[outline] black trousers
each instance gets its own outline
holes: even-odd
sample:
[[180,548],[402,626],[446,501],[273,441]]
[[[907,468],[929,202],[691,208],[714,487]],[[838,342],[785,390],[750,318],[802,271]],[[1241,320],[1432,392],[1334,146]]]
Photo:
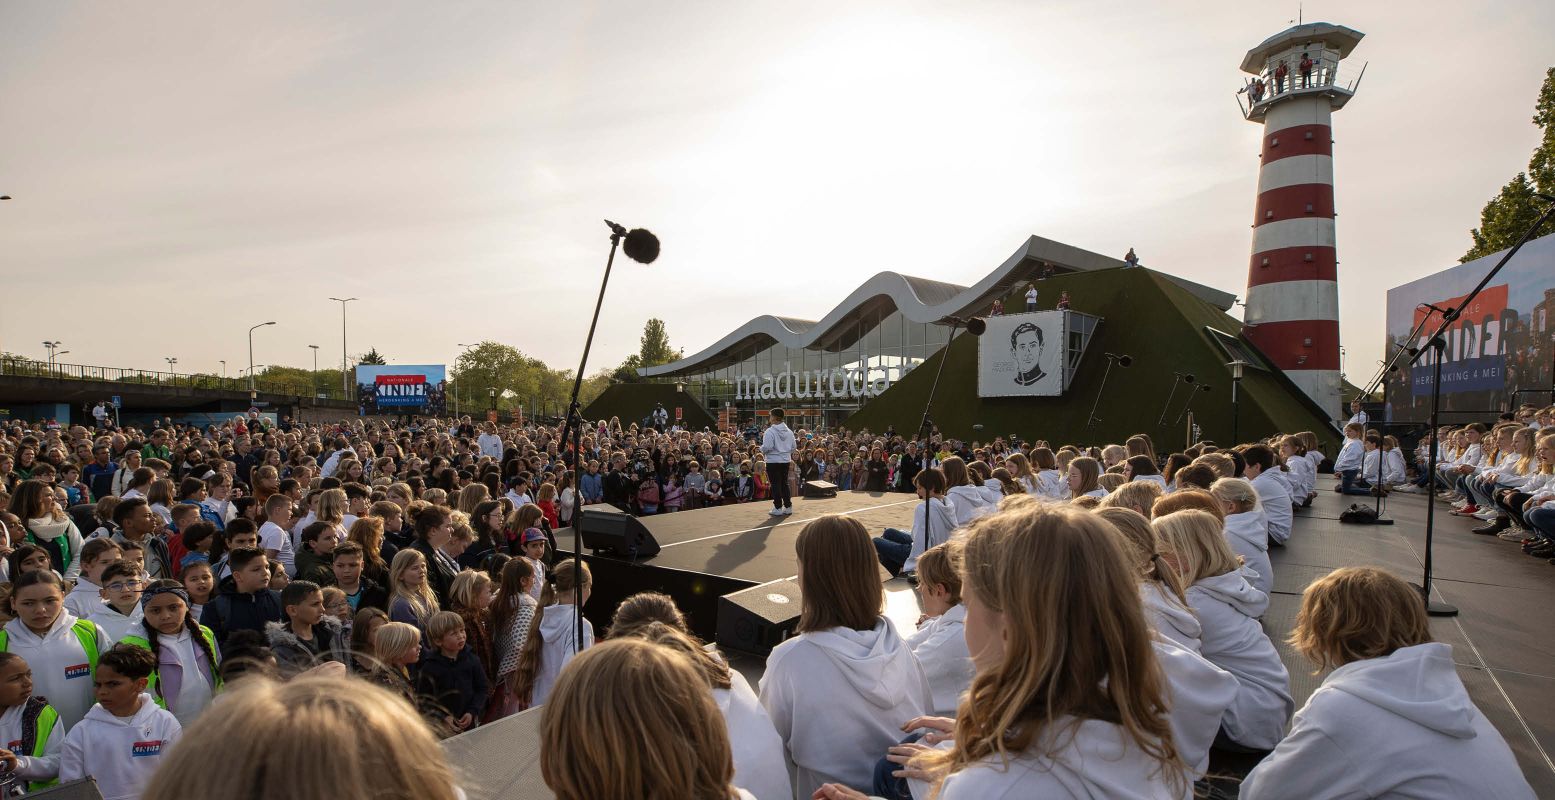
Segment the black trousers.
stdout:
[[775,508],[791,507],[791,493],[789,479],[790,463],[774,463],[768,462],[767,469],[773,503]]

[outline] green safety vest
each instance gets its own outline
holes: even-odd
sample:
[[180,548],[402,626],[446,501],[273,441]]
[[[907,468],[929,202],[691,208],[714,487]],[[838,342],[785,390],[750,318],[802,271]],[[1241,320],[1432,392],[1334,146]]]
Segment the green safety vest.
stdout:
[[[148,678],[147,691],[153,696],[154,700],[159,707],[166,709],[166,701],[158,689],[159,681],[159,671],[154,668]],[[151,650],[149,640],[141,636],[131,635],[121,639],[120,643]],[[200,624],[199,629],[202,637],[209,647],[212,654],[216,652],[214,632],[209,628]],[[222,687],[222,682],[215,663],[211,663],[213,685],[212,692],[218,692]]]
[[[86,619],[77,619],[72,628],[84,651],[92,674],[94,677],[99,657],[97,642],[97,628],[96,624]],[[0,652],[8,652],[9,636],[6,630],[0,627]]]
[[[31,757],[38,758],[44,755],[52,734],[58,727],[58,715],[55,709],[40,697],[29,698],[23,713],[22,725],[23,747],[30,741],[31,745],[25,753]],[[57,778],[44,781],[28,782],[28,792],[35,792],[58,784]]]

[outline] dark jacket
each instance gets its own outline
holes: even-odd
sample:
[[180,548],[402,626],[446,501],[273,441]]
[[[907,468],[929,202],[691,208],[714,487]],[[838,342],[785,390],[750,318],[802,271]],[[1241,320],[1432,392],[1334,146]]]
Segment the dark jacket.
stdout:
[[223,581],[219,595],[204,606],[199,623],[211,629],[218,643],[225,649],[228,636],[236,630],[254,630],[264,636],[266,623],[282,621],[283,611],[279,592],[266,588],[254,593],[245,594],[237,591],[233,582],[229,579]]
[[427,581],[439,603],[439,607],[447,607],[449,603],[449,590],[458,570],[445,562],[446,557],[435,551],[425,539],[418,539],[412,543],[411,548],[421,553],[427,562]]
[[295,554],[295,571],[294,580],[307,580],[323,586],[333,581],[333,574],[332,561],[316,554],[306,544]]
[[283,677],[289,678],[327,661],[334,661],[343,664],[349,664],[349,644],[345,629],[337,619],[325,615],[313,629],[314,646],[310,647],[301,641],[284,621],[272,622],[266,625],[265,632],[271,649],[275,655]]
[[[359,579],[359,598],[355,607],[357,611],[366,608],[376,608],[387,613],[388,609],[388,592],[383,586],[364,576]],[[320,585],[336,585],[331,574],[331,580],[327,583]]]
[[487,701],[489,686],[483,666],[466,645],[455,658],[449,659],[434,649],[423,658],[416,673],[416,690],[426,704],[449,716],[457,718],[467,713],[479,720]]

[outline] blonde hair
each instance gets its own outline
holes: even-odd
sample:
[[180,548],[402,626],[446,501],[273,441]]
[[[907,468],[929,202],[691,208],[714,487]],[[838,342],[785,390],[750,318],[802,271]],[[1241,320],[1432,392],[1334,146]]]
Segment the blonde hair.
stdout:
[[430,587],[430,574],[426,575],[418,589],[408,592],[403,588],[401,579],[406,572],[417,563],[424,565],[429,572],[431,568],[420,551],[407,548],[395,554],[389,570],[389,603],[391,610],[396,600],[403,598],[408,601],[413,613],[419,624],[425,625],[429,617],[439,610],[439,602]]
[[1136,434],[1128,438],[1125,443],[1127,452],[1130,457],[1137,456],[1147,456],[1153,464],[1157,459],[1153,442],[1147,434]]
[[1204,578],[1222,575],[1240,569],[1239,560],[1225,538],[1222,522],[1207,512],[1189,509],[1156,517],[1151,524],[1158,535],[1166,553],[1173,558],[1184,583],[1190,586]]
[[1384,657],[1398,649],[1433,642],[1423,601],[1419,593],[1402,580],[1383,570],[1370,567],[1346,567],[1334,571],[1310,584],[1305,590],[1295,627],[1287,641],[1321,671],[1361,660]]
[[357,518],[348,531],[347,540],[362,546],[364,562],[373,568],[380,571],[389,569],[382,557],[382,546],[384,535],[384,521],[382,517],[371,515]]
[[1121,508],[1134,510],[1147,518],[1151,515],[1154,503],[1163,495],[1164,491],[1158,482],[1146,480],[1135,480],[1124,483],[1110,492],[1108,496],[1102,499],[1100,504],[1101,508]]
[[314,513],[317,520],[339,525],[342,523],[348,506],[348,499],[344,490],[339,488],[332,488],[324,491],[319,495],[314,507]]
[[1119,544],[1125,556],[1143,578],[1161,584],[1171,596],[1183,603],[1187,602],[1181,576],[1167,565],[1161,555],[1162,548],[1160,540],[1147,517],[1133,509],[1120,507],[1105,507],[1092,512],[1098,517],[1108,523],[1120,537]]
[[561,674],[540,715],[541,740],[540,763],[542,776],[558,800],[594,800],[629,797],[656,800],[672,798],[733,798],[734,761],[725,723],[707,685],[686,657],[668,648],[635,638],[609,640],[577,655]]
[[1212,514],[1223,523],[1225,515],[1223,509],[1214,497],[1205,490],[1191,489],[1193,490],[1181,490],[1164,495],[1154,502],[1152,509],[1152,517],[1157,518],[1183,510],[1200,510]]
[[1125,478],[1121,473],[1109,471],[1098,476],[1097,481],[1098,487],[1110,493],[1116,490],[1127,482]]
[[1238,509],[1238,513],[1244,513],[1261,510],[1261,502],[1256,490],[1248,480],[1240,478],[1220,478],[1213,483],[1210,488],[1210,494],[1217,500],[1223,503],[1230,503]]
[[624,628],[618,624],[611,628],[611,639],[636,638],[667,647],[684,655],[706,680],[712,689],[729,689],[732,685],[729,666],[686,630],[671,623],[657,620],[649,620]]
[[1078,471],[1080,475],[1080,487],[1072,493],[1077,498],[1099,487],[1098,479],[1101,473],[1099,461],[1087,456],[1081,456],[1073,459],[1069,462],[1069,469]]
[[1008,455],[1005,459],[1006,467],[1009,471],[1013,479],[1024,486],[1023,480],[1034,481],[1036,477],[1029,460],[1023,453],[1015,452]]
[[974,522],[963,539],[962,561],[964,592],[1003,617],[1004,651],[999,663],[979,670],[958,707],[952,749],[930,751],[911,762],[928,768],[939,782],[945,775],[991,757],[1009,761],[1011,754],[1031,751],[1051,757],[1082,722],[1091,718],[1118,725],[1122,734],[1157,763],[1162,778],[1180,794],[1188,787],[1185,769],[1178,755],[1168,717],[1168,687],[1155,657],[1134,571],[1127,569],[1115,535],[1095,516],[1063,505],[1027,504]]
[[1123,461],[1130,455],[1128,451],[1124,446],[1115,444],[1109,444],[1102,449],[1101,453],[1104,461],[1119,462]]
[[440,611],[431,615],[426,622],[426,629],[429,643],[435,646],[446,636],[456,631],[463,631],[465,627],[463,618],[457,613],[450,611]]
[[452,800],[457,796],[454,778],[437,741],[416,711],[406,701],[366,681],[345,677],[303,676],[285,683],[246,679],[221,695],[222,713],[205,714],[185,729],[186,736],[164,756],[164,764],[152,776],[141,796],[146,800],[181,800],[192,797],[223,798],[283,796],[297,800],[382,800],[404,798],[423,800]]
[[475,609],[476,601],[482,591],[493,584],[491,578],[487,572],[468,569],[464,569],[458,573],[450,584],[449,593],[450,605],[470,609]]
[[799,562],[799,579],[801,587],[801,614],[796,630],[802,633],[843,627],[861,631],[873,629],[883,609],[884,592],[878,569],[878,559],[872,540],[862,523],[850,516],[826,515],[808,523],[798,534],[795,547]]
[[1236,469],[1234,458],[1219,451],[1202,454],[1191,463],[1207,466],[1220,478],[1234,477]]
[[961,604],[962,593],[960,540],[953,539],[930,548],[921,555],[917,563],[917,575],[919,587],[943,586],[949,594],[949,601],[952,605]]
[[457,511],[467,514],[472,514],[476,506],[490,498],[490,490],[484,483],[472,482],[460,491],[457,504]]
[[[421,646],[421,632],[416,626],[406,623],[391,621],[378,627],[372,634],[372,650],[375,657],[386,664],[397,658],[411,648]],[[400,669],[396,666],[391,669]]]

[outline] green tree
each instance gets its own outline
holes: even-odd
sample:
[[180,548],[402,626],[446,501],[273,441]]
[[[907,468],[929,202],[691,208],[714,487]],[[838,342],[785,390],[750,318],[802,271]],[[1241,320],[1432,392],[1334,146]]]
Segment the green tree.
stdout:
[[357,363],[361,365],[386,365],[387,363],[383,355],[379,354],[375,347],[358,358]]
[[640,341],[640,348],[637,355],[638,361],[635,367],[650,367],[662,365],[677,360],[683,356],[683,351],[676,350],[671,347],[664,322],[657,318],[651,318],[646,322]]
[[1471,230],[1473,245],[1460,259],[1460,264],[1512,247],[1540,215],[1542,208],[1536,204],[1534,193],[1555,194],[1555,66],[1547,70],[1537,101],[1533,123],[1541,128],[1542,137],[1532,156],[1526,173],[1519,173],[1492,199],[1483,207],[1480,226]]

